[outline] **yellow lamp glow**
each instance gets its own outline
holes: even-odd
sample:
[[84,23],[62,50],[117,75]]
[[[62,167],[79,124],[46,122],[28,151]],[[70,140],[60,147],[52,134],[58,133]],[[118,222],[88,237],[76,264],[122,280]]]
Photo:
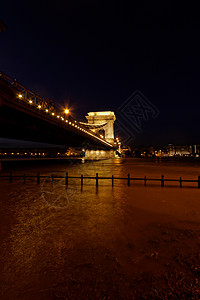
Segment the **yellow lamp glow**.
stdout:
[[64,113],[65,111],[65,114],[69,114],[69,109],[65,109]]

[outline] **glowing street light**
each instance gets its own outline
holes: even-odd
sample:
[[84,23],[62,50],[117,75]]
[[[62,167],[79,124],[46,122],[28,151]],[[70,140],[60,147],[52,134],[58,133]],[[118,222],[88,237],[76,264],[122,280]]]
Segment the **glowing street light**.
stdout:
[[64,110],[65,114],[69,114],[69,109],[66,109]]
[[31,104],[34,102],[31,100],[28,102]]
[[38,105],[38,109],[41,109],[41,105]]
[[19,99],[23,98],[23,95],[22,94],[18,94],[18,98],[21,98]]

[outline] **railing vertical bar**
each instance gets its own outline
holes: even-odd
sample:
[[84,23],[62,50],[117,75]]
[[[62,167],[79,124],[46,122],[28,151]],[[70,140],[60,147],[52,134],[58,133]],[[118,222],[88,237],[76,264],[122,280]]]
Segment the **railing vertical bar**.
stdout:
[[164,175],[161,175],[161,187],[164,187]]
[[98,173],[96,173],[96,186],[98,186]]
[[182,178],[180,176],[180,181],[179,179],[180,185],[180,189],[182,186]]
[[128,174],[127,179],[128,186],[130,186],[130,174]]
[[52,173],[51,178],[51,182],[53,185],[54,176]]
[[68,172],[66,172],[65,180],[65,184],[68,185]]
[[114,185],[114,175],[112,175],[112,188]]

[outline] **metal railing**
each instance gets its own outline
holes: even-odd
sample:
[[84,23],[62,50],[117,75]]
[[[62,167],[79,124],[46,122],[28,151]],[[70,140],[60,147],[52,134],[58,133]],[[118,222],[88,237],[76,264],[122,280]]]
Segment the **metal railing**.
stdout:
[[147,186],[147,182],[151,182],[152,181],[161,183],[161,187],[164,187],[166,182],[178,182],[180,187],[181,188],[184,182],[187,183],[197,183],[197,187],[200,188],[200,177],[199,175],[197,179],[191,180],[193,179],[182,179],[182,176],[178,179],[169,179],[164,177],[162,174],[160,178],[147,178],[146,176],[142,177],[131,177],[129,173],[126,177],[115,177],[113,174],[111,177],[99,176],[97,172],[95,176],[85,176],[82,174],[79,176],[69,176],[68,171],[65,176],[58,176],[53,174],[49,175],[42,175],[38,172],[37,175],[14,175],[11,171],[9,175],[0,175],[0,179],[3,178],[8,179],[10,183],[12,183],[14,179],[22,179],[25,184],[26,180],[26,179],[30,178],[32,179],[36,179],[38,185],[41,181],[41,179],[48,178],[50,179],[52,184],[56,179],[64,179],[66,185],[69,185],[70,183],[69,179],[79,179],[80,184],[83,185],[84,183],[84,179],[96,180],[95,181],[96,186],[98,186],[100,180],[107,180],[112,183],[110,184],[114,187],[114,182],[121,180],[126,182],[129,187],[133,181],[142,181],[144,182],[144,186]]
[[55,106],[53,104],[52,100],[48,100],[40,96],[28,89],[18,82],[16,81],[18,80],[14,79],[2,72],[0,72],[0,78],[1,78],[8,83],[18,91],[18,97],[22,100],[29,101],[27,102],[32,101],[33,104],[40,106],[44,109],[49,109],[47,110],[51,111],[55,110]]

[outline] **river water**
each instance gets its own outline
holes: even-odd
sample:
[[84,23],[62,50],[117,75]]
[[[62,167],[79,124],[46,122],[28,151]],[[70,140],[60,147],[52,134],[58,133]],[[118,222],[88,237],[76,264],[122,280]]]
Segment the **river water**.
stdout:
[[[167,183],[163,189],[158,182],[148,183],[145,188],[143,182],[134,182],[128,187],[126,181],[116,181],[112,188],[110,180],[101,180],[97,189],[94,180],[85,179],[82,188],[78,179],[69,179],[69,184],[66,188],[64,179],[55,180],[52,185],[48,177],[44,177],[38,185],[35,179],[30,179],[24,184],[21,178],[10,183],[2,178],[0,182],[0,234],[1,238],[0,261],[0,283],[1,299],[134,299],[158,299],[164,295],[170,295],[174,289],[179,297],[184,300],[183,293],[194,296],[198,295],[198,284],[191,289],[191,281],[199,282],[198,276],[193,269],[188,267],[188,259],[198,268],[196,256],[199,250],[200,242],[200,191],[195,183],[185,183],[181,189],[178,183]],[[54,174],[64,176],[66,172],[74,176],[93,176],[97,173],[101,176],[107,176],[126,177],[129,172],[132,177],[144,177],[159,178],[163,173],[166,178],[179,179],[180,175],[184,179],[196,179],[200,174],[200,162],[196,160],[115,159],[88,163],[67,162],[51,163],[36,163],[5,165],[2,173],[7,175],[9,168],[13,169],[13,175],[21,174],[34,175],[38,172],[44,175]]]

